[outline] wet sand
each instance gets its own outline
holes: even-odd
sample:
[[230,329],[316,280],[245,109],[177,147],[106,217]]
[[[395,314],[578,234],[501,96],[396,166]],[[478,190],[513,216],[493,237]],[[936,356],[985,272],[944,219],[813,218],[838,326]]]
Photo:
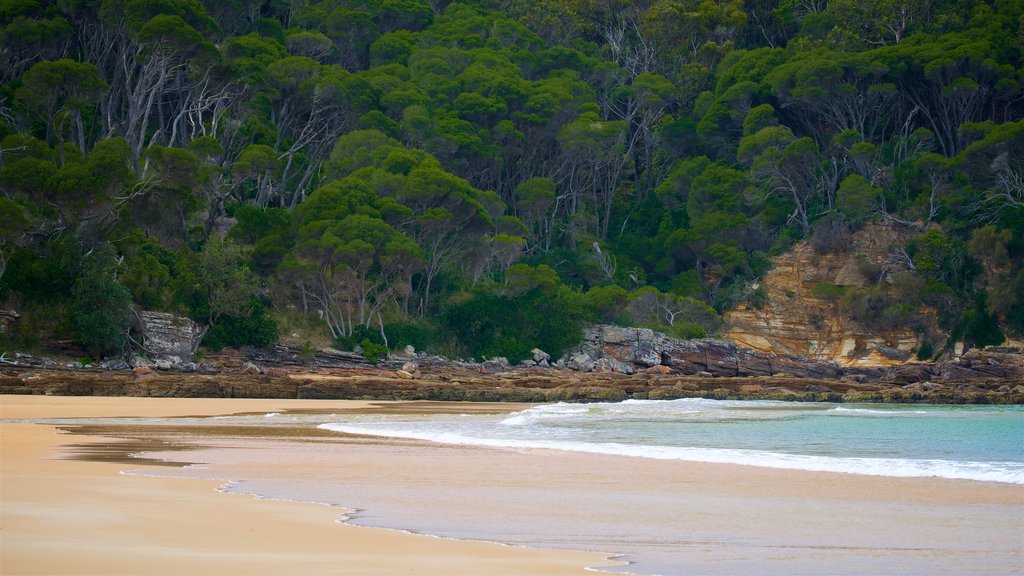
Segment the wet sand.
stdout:
[[[173,575],[342,574],[585,574],[584,566],[607,563],[601,554],[516,548],[487,543],[446,540],[377,529],[355,527],[335,522],[345,511],[322,505],[256,499],[248,495],[220,493],[221,480],[142,477],[120,474],[125,468],[141,468],[114,462],[75,461],[63,445],[111,444],[107,438],[63,434],[53,427],[26,423],[0,423],[0,575],[9,576],[36,574],[96,575],[161,574]],[[0,419],[81,417],[210,415],[335,406],[356,407],[362,403],[312,401],[11,396],[0,396]]]
[[[60,560],[65,568],[97,567],[71,573],[220,573],[439,573],[540,574],[579,573],[582,566],[609,566],[602,554],[570,552],[582,549],[636,555],[642,563],[624,569],[667,574],[1024,574],[1024,486],[958,480],[889,478],[567,453],[547,450],[503,450],[328,434],[316,430],[271,426],[229,427],[212,420],[199,426],[102,424],[79,430],[134,439],[128,442],[56,434],[51,427],[3,423],[3,574],[54,573]],[[0,397],[0,417],[221,414],[250,412],[380,410],[379,405],[359,402],[8,397]],[[116,470],[141,467],[112,462],[137,449],[171,461],[206,463],[196,468],[148,467],[146,473],[239,480],[230,490],[353,506],[352,523],[400,528],[469,539],[478,538],[567,549],[559,553],[417,537],[395,532],[329,524],[342,512],[339,508],[253,499],[242,494],[215,494],[220,481],[117,476]],[[515,405],[384,403],[383,410],[426,411],[516,410]],[[104,463],[53,460],[57,443],[77,445],[60,450],[67,456],[108,460]],[[27,471],[8,468],[11,460]]]

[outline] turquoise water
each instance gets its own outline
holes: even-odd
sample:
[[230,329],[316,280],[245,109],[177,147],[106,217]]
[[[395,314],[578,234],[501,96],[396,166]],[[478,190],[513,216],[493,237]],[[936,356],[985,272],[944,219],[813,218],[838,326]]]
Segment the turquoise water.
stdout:
[[[349,510],[349,521],[356,525],[403,530],[448,538],[477,539],[535,547],[621,553],[629,573],[658,575],[761,574],[949,575],[1022,573],[1024,521],[1019,506],[986,501],[990,491],[1024,490],[1024,407],[816,404],[688,399],[669,401],[544,405],[509,413],[411,413],[269,414],[216,417],[226,425],[313,427],[339,432],[337,440],[252,442],[203,439],[204,448],[189,455],[201,466],[160,469],[159,474],[232,480],[223,490],[280,499],[334,504]],[[725,474],[722,489],[708,489],[721,468],[678,466],[673,461],[717,462],[767,467],[894,477],[938,477],[981,481],[979,488],[944,482],[843,483],[822,475],[782,475],[795,484],[761,485],[765,475]],[[913,492],[941,485],[950,489],[937,499]],[[176,425],[209,426],[209,418],[173,419]],[[435,442],[374,441],[364,435]],[[571,453],[608,454],[613,458],[576,458]],[[979,495],[961,502],[948,498],[974,491]],[[469,449],[465,446],[512,448],[498,451]],[[879,495],[864,492],[865,485],[879,489]]]
[[452,444],[551,449],[651,458],[730,463],[781,468],[901,477],[938,477],[1024,484],[1024,406],[837,405],[833,404],[685,399],[669,401],[629,401],[614,403],[544,405],[504,416],[436,415],[427,417],[368,416],[323,424],[321,428],[349,433],[425,440]]

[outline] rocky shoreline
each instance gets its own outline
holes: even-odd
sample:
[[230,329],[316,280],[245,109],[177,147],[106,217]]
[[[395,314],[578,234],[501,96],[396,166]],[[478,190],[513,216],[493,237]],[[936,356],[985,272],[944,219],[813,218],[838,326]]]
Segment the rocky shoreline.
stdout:
[[999,378],[965,382],[949,381],[903,384],[884,380],[862,383],[851,381],[778,376],[768,377],[712,377],[654,374],[577,373],[564,371],[542,373],[535,368],[489,373],[448,370],[436,373],[426,372],[418,379],[404,379],[387,370],[339,369],[257,374],[220,373],[142,372],[93,369],[25,368],[7,366],[0,368],[0,394],[30,394],[96,396],[259,398],[468,401],[505,402],[581,402],[688,398],[784,400],[793,401],[970,404],[1024,404],[1024,380]]
[[200,363],[163,364],[153,360],[116,361],[100,367],[83,368],[20,354],[0,362],[0,394],[189,397],[479,401],[549,402],[560,401],[579,402],[690,398],[787,400],[792,401],[1024,404],[1024,355],[1019,349],[1001,348],[974,349],[957,359],[934,363],[907,363],[886,367],[844,367],[835,363],[790,356],[768,355],[717,340],[675,340],[646,329],[599,326],[588,329],[581,345],[555,361],[538,349],[532,358],[514,367],[502,358],[476,363],[453,361],[408,350],[374,366],[357,354],[328,349],[314,351],[285,346],[210,354]]

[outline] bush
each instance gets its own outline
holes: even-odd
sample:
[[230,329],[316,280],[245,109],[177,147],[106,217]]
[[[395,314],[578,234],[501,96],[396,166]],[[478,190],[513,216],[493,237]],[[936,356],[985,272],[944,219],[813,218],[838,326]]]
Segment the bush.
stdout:
[[216,351],[226,347],[234,347],[249,346],[264,347],[269,346],[277,342],[279,335],[276,322],[267,312],[266,304],[258,300],[254,300],[250,305],[248,315],[243,317],[227,316],[219,317],[204,337],[203,343],[208,349]]
[[358,325],[354,327],[351,335],[347,336],[340,336],[334,339],[334,345],[336,349],[347,351],[353,351],[357,346],[363,346],[363,342],[368,341],[383,346],[384,340],[380,333],[380,329],[375,329],[362,325]]
[[931,359],[935,354],[934,347],[933,343],[929,340],[925,340],[921,345],[917,352],[916,357],[919,361],[927,361]]
[[[384,327],[384,331],[388,338],[388,344],[392,349],[399,350],[411,344],[417,350],[436,350],[439,346],[438,330],[436,326],[424,320],[417,321],[413,320],[406,320],[386,323]],[[380,336],[378,331],[377,336]]]
[[361,343],[363,357],[372,364],[377,364],[381,358],[386,357],[388,353],[387,347],[369,339],[364,339]]
[[830,301],[838,301],[847,292],[847,287],[839,286],[829,283],[820,283],[812,288],[812,293],[815,298]]
[[984,293],[976,297],[974,305],[967,309],[960,321],[950,335],[950,343],[963,339],[968,345],[980,348],[991,345],[999,345],[1005,341],[1005,337],[998,324],[997,318],[986,311]]
[[534,347],[543,349],[554,357],[560,356],[564,351],[578,343],[581,336],[584,316],[578,293],[563,285],[555,286],[541,286],[514,296],[498,294],[483,290],[473,293],[471,297],[450,306],[441,319],[444,332],[450,336],[455,348],[455,354],[465,357],[505,357],[514,362],[529,358]]
[[96,357],[122,351],[126,341],[131,317],[131,296],[128,290],[118,283],[115,276],[117,264],[115,253],[109,244],[102,244],[95,247],[90,255],[83,259],[83,272],[73,285],[71,293],[70,319],[80,342]]

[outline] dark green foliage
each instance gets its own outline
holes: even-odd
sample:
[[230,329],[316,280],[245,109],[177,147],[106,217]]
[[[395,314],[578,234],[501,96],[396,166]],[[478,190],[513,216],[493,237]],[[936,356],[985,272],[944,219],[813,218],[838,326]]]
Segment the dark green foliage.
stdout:
[[278,330],[276,322],[268,313],[266,303],[259,300],[253,300],[245,316],[224,315],[218,318],[203,339],[203,345],[212,350],[219,350],[225,347],[239,347],[246,346],[265,347],[276,343],[278,339]]
[[[715,334],[724,312],[737,305],[764,306],[764,291],[749,286],[765,276],[771,257],[806,239],[818,255],[847,250],[852,233],[874,219],[913,233],[885,266],[860,265],[867,288],[819,288],[853,318],[877,328],[916,327],[919,306],[934,306],[943,325],[974,341],[994,341],[992,324],[1012,335],[1024,334],[1024,203],[1019,184],[1024,168],[1024,135],[1019,2],[832,1],[595,3],[591,2],[330,2],[127,2],[117,15],[104,3],[22,1],[0,7],[0,103],[0,305],[62,310],[80,273],[82,247],[112,242],[124,257],[116,274],[138,307],[186,313],[208,327],[208,346],[272,341],[269,319],[249,303],[260,293],[278,309],[317,315],[346,348],[363,343],[519,358],[535,345],[554,353],[575,337],[581,322],[643,323],[677,335]],[[697,314],[698,320],[676,318],[680,305]],[[622,37],[606,34],[624,22],[632,23]]]
[[363,355],[366,360],[373,364],[377,364],[381,359],[386,357],[388,352],[388,348],[382,344],[379,344],[368,339],[364,339],[361,343],[363,350]]
[[384,345],[384,338],[381,334],[379,328],[370,327],[361,325],[354,328],[350,335],[336,337],[334,340],[334,345],[338,350],[353,351],[357,346],[361,346],[364,341],[368,341],[380,345]]
[[1005,336],[1001,330],[996,317],[986,311],[984,295],[979,295],[973,304],[966,312],[958,324],[951,333],[949,342],[956,342],[962,339],[970,346],[980,348],[990,345],[997,345],[1003,343]]
[[67,300],[70,295],[72,284],[79,274],[82,264],[81,257],[82,251],[78,243],[67,239],[54,239],[45,242],[34,250],[28,247],[15,247],[7,257],[6,272],[0,280],[0,294],[16,294],[22,301],[42,304],[55,305]]
[[921,345],[916,354],[916,358],[920,361],[926,361],[931,360],[935,352],[933,343],[929,340],[925,340]]
[[117,262],[115,253],[109,244],[96,245],[82,260],[82,271],[72,286],[69,310],[71,323],[81,343],[97,358],[123,351],[132,316],[130,292],[117,282]]
[[540,348],[556,358],[579,340],[583,323],[583,314],[575,293],[564,287],[537,286],[515,295],[479,291],[472,294],[465,300],[451,305],[441,319],[447,333],[456,337],[455,350],[460,356],[477,358],[504,357],[513,362],[529,358],[533,348]]

